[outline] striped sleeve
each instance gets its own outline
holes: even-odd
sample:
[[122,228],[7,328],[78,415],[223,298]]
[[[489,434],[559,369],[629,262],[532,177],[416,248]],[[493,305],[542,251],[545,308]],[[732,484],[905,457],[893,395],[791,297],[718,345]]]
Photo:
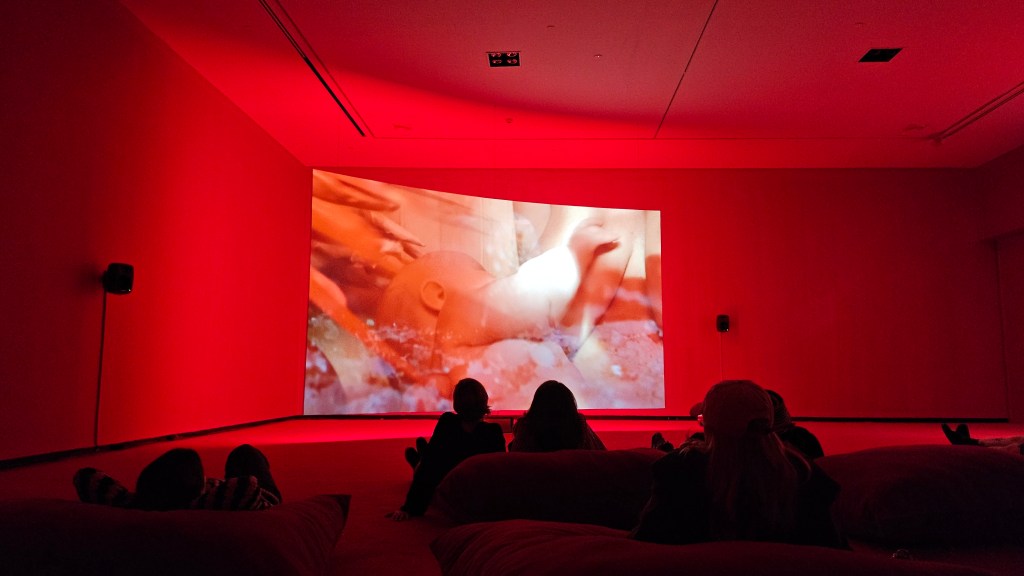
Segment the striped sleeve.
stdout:
[[279,499],[272,493],[259,487],[257,479],[251,476],[221,480],[208,478],[203,494],[193,502],[192,508],[214,510],[259,510],[271,507],[279,503]]
[[80,501],[87,503],[103,504],[118,507],[131,507],[135,496],[118,481],[101,471],[87,466],[77,471],[73,479],[73,483]]

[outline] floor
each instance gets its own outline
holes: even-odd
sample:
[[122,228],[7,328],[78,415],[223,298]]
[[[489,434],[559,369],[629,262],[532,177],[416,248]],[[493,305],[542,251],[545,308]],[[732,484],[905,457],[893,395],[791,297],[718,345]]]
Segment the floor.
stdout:
[[[57,461],[0,470],[0,498],[43,497],[75,497],[69,478],[82,466],[98,467],[128,483],[136,476],[141,465],[168,449],[179,446],[193,446],[205,456],[209,475],[213,476],[231,448],[241,443],[251,443],[265,450],[276,467],[285,466],[277,461],[306,447],[322,444],[338,445],[339,457],[354,449],[362,455],[357,462],[333,462],[320,465],[338,470],[339,476],[329,478],[321,474],[282,477],[283,488],[292,488],[296,497],[343,488],[358,479],[384,481],[394,472],[396,481],[408,482],[408,469],[400,453],[416,436],[429,436],[435,422],[429,419],[296,419],[172,441],[151,443],[124,449],[85,454]],[[937,423],[803,422],[805,426],[818,436],[827,455],[881,446],[913,444],[942,444],[946,441]],[[700,428],[691,420],[610,420],[592,419],[590,423],[611,450],[647,446],[654,431],[662,431],[669,441],[676,442]],[[972,436],[977,437],[1024,435],[1024,424],[977,423],[971,425]]]
[[[427,545],[448,526],[445,520],[431,516],[398,524],[385,518],[385,514],[401,505],[412,472],[401,454],[416,436],[429,436],[435,422],[428,419],[297,419],[166,442],[150,443],[120,450],[105,451],[0,471],[0,498],[53,497],[75,499],[70,477],[82,466],[98,467],[131,487],[144,464],[171,447],[190,446],[201,453],[208,476],[220,476],[226,454],[237,444],[250,443],[265,451],[286,501],[322,493],[345,493],[353,496],[349,522],[336,550],[336,563],[345,567],[345,573],[390,574],[438,574]],[[880,446],[914,444],[946,444],[938,423],[858,423],[812,422],[802,423],[819,437],[827,455]],[[699,429],[694,421],[634,420],[592,420],[591,424],[610,450],[649,446],[651,432],[660,431],[673,443]],[[974,437],[1024,435],[1024,424],[971,424]]]

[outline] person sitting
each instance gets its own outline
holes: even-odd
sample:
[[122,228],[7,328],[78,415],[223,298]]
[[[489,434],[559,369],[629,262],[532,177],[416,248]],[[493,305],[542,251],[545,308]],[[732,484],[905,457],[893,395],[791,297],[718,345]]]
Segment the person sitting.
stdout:
[[[805,428],[795,424],[781,395],[771,389],[765,389],[771,400],[773,408],[773,430],[784,443],[800,452],[809,459],[813,460],[823,456],[824,452],[820,442],[815,435]],[[667,452],[675,449],[672,443],[667,441],[660,432],[656,432],[652,437],[651,447]],[[691,416],[696,417],[699,425],[703,426],[702,415],[703,403],[699,403],[690,408]],[[688,436],[687,441],[704,441],[704,435],[701,431]]]
[[772,430],[774,412],[769,395],[757,384],[743,379],[719,382],[709,390],[705,398],[702,414],[705,438],[688,442],[655,462],[652,495],[630,537],[644,541],[672,544],[725,540],[771,541],[845,548],[846,543],[831,520],[830,507],[838,494],[839,486],[812,462],[795,450],[786,446]]
[[[652,448],[665,452],[673,452],[677,447],[672,443],[666,440],[661,432],[656,432],[652,435],[651,444]],[[698,426],[703,427],[703,402],[699,402],[690,407],[689,415],[696,420]],[[689,435],[684,441],[684,444],[691,441],[696,442],[696,441],[703,442],[705,438],[704,433],[699,431]]]
[[545,452],[566,449],[587,449],[606,450],[604,444],[587,423],[585,417],[579,413],[575,398],[571,390],[559,381],[549,380],[541,384],[535,392],[529,409],[516,422],[513,428],[513,438],[508,447],[510,452]]
[[967,424],[960,423],[955,429],[951,429],[945,422],[941,426],[943,432],[952,445],[972,445],[999,449],[1014,454],[1024,455],[1024,436],[997,437],[978,439],[972,437]]
[[444,412],[439,419],[429,441],[419,437],[416,442],[417,448],[406,449],[406,459],[414,468],[413,479],[404,503],[400,509],[386,515],[397,522],[406,520],[412,516],[422,516],[428,507],[434,493],[444,476],[463,460],[477,454],[505,451],[505,439],[500,424],[482,421],[490,411],[488,394],[480,382],[471,378],[464,378],[457,383],[453,392],[453,407],[456,412]]
[[765,389],[771,399],[773,407],[773,430],[785,444],[797,450],[809,459],[813,460],[824,456],[824,451],[817,437],[807,429],[794,423],[782,397],[776,391]]
[[261,451],[245,443],[237,447],[229,454],[225,467],[225,480],[206,478],[199,454],[194,449],[184,448],[171,449],[155,459],[142,470],[137,480],[135,491],[131,492],[115,479],[92,467],[81,468],[72,479],[79,498],[83,502],[154,511],[193,509],[258,510],[268,508],[281,502],[281,495],[270,472],[269,462]]

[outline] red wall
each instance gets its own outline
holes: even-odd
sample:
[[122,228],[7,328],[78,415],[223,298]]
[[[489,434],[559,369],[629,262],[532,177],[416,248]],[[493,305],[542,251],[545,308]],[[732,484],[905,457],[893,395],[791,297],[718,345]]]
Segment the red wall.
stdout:
[[[829,417],[1006,417],[994,248],[981,238],[982,208],[969,191],[970,173],[959,171],[925,170],[699,170],[668,171],[416,170],[335,168],[339,172],[427,188],[526,200],[662,209],[667,396],[667,413],[682,414],[718,378],[751,378],[782,393],[798,415]],[[713,326],[716,313],[732,315],[733,329],[721,339]]]
[[1017,235],[1000,240],[998,247],[999,259],[999,275],[1001,294],[1002,325],[1004,338],[1003,356],[1006,373],[1008,410],[1012,421],[1019,422],[1024,421],[1024,234]]
[[108,298],[99,443],[103,444],[292,415],[300,413],[308,268],[310,173],[161,43],[115,1],[67,2],[17,2],[5,7],[2,28],[4,190],[0,197],[0,267],[3,271],[0,383],[0,459],[92,445],[103,297],[97,277],[110,261],[135,265],[135,292]]
[[994,239],[999,259],[1000,302],[1003,321],[1004,346],[1003,350],[1006,373],[1008,407],[1012,421],[1024,421],[1024,146],[989,163],[978,170],[978,189],[984,212],[984,233]]
[[1024,145],[988,163],[977,170],[977,194],[982,204],[983,210],[984,234],[989,237],[1007,236],[1017,233],[1024,233]]

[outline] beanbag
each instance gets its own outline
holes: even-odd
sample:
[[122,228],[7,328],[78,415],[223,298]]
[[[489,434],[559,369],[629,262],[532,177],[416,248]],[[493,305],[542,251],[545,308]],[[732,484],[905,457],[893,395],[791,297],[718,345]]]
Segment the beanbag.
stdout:
[[665,453],[650,449],[629,450],[568,450],[539,453],[499,453],[476,455],[462,462],[445,477],[435,493],[434,506],[456,523],[464,523],[518,518],[586,523],[625,529],[633,527],[649,497],[653,478],[650,466]]
[[892,545],[951,545],[1005,543],[1024,543],[1024,458],[996,450],[972,446],[935,445],[878,448],[821,458],[816,463],[840,484],[841,490],[833,511],[841,530],[850,537]]
[[597,574],[641,574],[645,576],[676,576],[680,574],[713,574],[717,576],[791,576],[795,574],[816,574],[832,576],[884,575],[889,576],[979,576],[991,573],[956,565],[894,558],[820,547],[773,543],[733,541],[680,545],[661,545],[627,539],[627,532],[598,526],[521,520],[460,525],[449,530],[434,541],[431,546],[445,576],[591,576]]
[[0,502],[0,553],[3,574],[148,575],[199,575],[222,576],[227,574],[266,575],[295,574],[321,575],[347,521],[349,499],[347,495],[323,495],[279,505],[263,511],[186,510],[159,512],[119,508],[107,505],[52,499],[37,499]]

